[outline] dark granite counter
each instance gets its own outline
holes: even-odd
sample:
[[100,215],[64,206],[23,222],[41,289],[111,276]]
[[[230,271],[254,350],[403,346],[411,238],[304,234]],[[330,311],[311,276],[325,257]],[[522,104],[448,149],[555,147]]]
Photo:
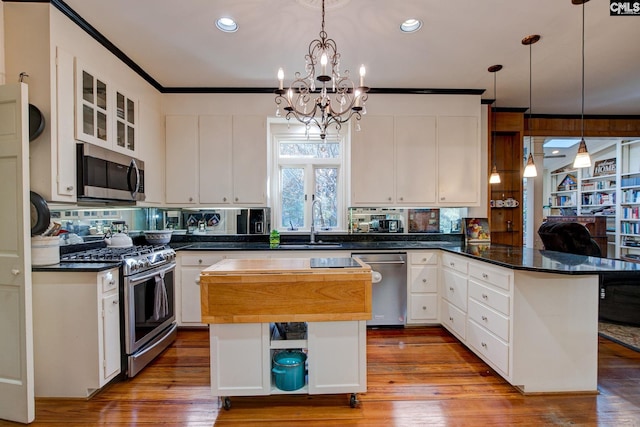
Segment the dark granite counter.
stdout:
[[118,262],[80,262],[76,263],[72,262],[62,262],[62,263],[45,266],[32,266],[32,272],[98,272],[114,268],[118,268],[121,264]]
[[441,247],[442,250],[511,269],[518,270],[577,275],[582,275],[608,273],[638,273],[640,281],[640,264],[613,259],[601,258],[550,251],[498,245],[474,246]]

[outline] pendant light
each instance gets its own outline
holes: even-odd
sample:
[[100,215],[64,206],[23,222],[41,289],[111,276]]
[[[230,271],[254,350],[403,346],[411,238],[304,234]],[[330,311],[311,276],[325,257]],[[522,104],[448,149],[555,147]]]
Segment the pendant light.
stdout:
[[[532,97],[532,45],[540,40],[540,35],[529,35],[522,40],[522,44],[529,46],[530,55],[529,80],[529,129],[531,129],[531,125],[532,105],[531,101]],[[532,137],[530,135],[529,140],[529,154],[523,175],[525,178],[536,177],[537,175],[537,171],[532,153],[532,146],[531,141]]]
[[591,159],[587,149],[585,140],[584,139],[584,84],[585,80],[584,75],[584,60],[585,56],[584,52],[585,38],[584,36],[585,32],[585,16],[584,5],[588,0],[572,0],[572,4],[577,5],[582,5],[582,33],[581,38],[582,42],[581,63],[581,118],[581,139],[578,150],[573,165],[574,168],[583,168],[591,166]]
[[493,161],[493,165],[491,174],[489,178],[489,184],[497,184],[501,183],[501,179],[499,174],[497,171],[497,167],[495,159],[496,143],[496,117],[497,107],[496,84],[496,73],[501,70],[503,66],[499,64],[489,67],[488,70],[489,72],[493,73],[494,79],[494,107],[492,117],[492,149],[491,147]]

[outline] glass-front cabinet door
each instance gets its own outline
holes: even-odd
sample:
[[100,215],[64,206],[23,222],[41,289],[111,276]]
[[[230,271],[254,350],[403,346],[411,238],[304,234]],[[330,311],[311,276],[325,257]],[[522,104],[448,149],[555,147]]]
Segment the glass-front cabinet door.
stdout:
[[116,91],[116,113],[115,117],[116,125],[116,144],[117,148],[125,150],[129,152],[134,152],[136,148],[136,112],[137,114],[136,102],[119,91]]
[[138,103],[116,87],[113,83],[109,83],[104,77],[96,73],[76,58],[76,106],[76,140],[94,144],[127,154],[133,154],[137,148],[137,125]]
[[87,142],[107,147],[110,145],[109,124],[109,110],[110,106],[109,87],[106,82],[76,60],[76,139]]

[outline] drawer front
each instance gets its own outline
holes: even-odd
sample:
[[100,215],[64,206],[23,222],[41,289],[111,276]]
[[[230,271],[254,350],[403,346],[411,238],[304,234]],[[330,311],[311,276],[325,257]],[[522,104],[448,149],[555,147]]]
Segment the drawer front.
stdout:
[[436,294],[432,294],[428,295],[410,295],[410,320],[415,321],[437,321],[438,317],[437,308],[438,304],[437,303],[438,299]]
[[479,301],[493,309],[507,316],[510,316],[510,296],[497,291],[497,290],[491,288],[483,285],[473,280],[469,280],[468,291],[470,297]]
[[442,300],[441,309],[441,324],[445,325],[449,330],[454,332],[465,341],[466,337],[466,314],[458,308],[444,300]]
[[180,254],[180,262],[182,266],[199,266],[205,268],[210,266],[225,258],[221,255],[206,253],[191,253],[189,254]]
[[467,344],[471,346],[480,355],[481,355],[498,369],[508,376],[510,375],[509,368],[509,345],[503,342],[478,325],[474,321],[469,321],[467,331]]
[[431,252],[415,252],[409,253],[410,264],[415,265],[419,264],[422,265],[438,265],[438,251],[433,251]]
[[409,271],[410,277],[410,288],[411,292],[437,292],[438,267],[434,266],[412,266]]
[[513,274],[511,271],[492,267],[484,263],[469,263],[469,275],[480,280],[501,288],[510,291],[513,278]]
[[509,332],[510,322],[509,318],[481,304],[477,301],[470,298],[468,308],[468,318],[481,325],[506,342],[509,342]]
[[467,278],[458,273],[445,269],[442,276],[443,280],[443,289],[442,293],[443,297],[465,312],[467,308]]
[[101,285],[102,292],[106,293],[115,289],[118,289],[118,270],[110,270],[99,273],[99,282]]
[[468,265],[468,261],[462,257],[456,256],[451,255],[445,252],[442,256],[442,263],[443,267],[452,269],[460,272],[464,274],[467,274]]

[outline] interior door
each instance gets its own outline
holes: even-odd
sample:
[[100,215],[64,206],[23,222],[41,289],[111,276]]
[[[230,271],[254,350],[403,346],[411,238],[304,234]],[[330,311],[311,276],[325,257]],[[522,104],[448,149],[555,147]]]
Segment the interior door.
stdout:
[[0,193],[4,199],[0,206],[0,297],[0,418],[25,423],[34,421],[35,411],[33,372],[33,349],[31,297],[30,210],[28,191],[29,187],[28,94],[27,84],[21,83],[10,85],[0,86]]

